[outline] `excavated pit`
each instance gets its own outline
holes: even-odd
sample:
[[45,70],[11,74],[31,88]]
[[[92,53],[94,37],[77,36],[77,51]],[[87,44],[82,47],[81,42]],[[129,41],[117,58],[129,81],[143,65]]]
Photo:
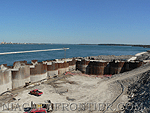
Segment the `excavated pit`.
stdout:
[[[141,112],[145,111],[149,112],[148,110],[149,104],[147,104],[149,101],[149,76],[150,64],[143,65],[145,64],[145,63],[142,58],[146,59],[150,57],[144,57],[142,54],[140,58],[139,56],[136,61],[129,61],[114,59],[110,61],[101,59],[102,60],[96,59],[81,59],[77,60],[76,65],[76,69],[81,71],[73,71],[72,73],[64,74],[65,73],[59,74],[62,76],[58,76],[55,78],[49,79],[47,82],[40,85],[29,88],[18,89],[13,91],[7,98],[1,97],[0,100],[0,105],[4,102],[6,103],[11,101],[20,103],[21,104],[24,102],[29,103],[32,101],[36,103],[43,102],[48,99],[52,101],[50,102],[57,103],[84,103],[110,103],[112,106],[108,106],[103,110],[105,111],[89,111],[87,108],[84,112],[83,110],[84,113],[91,112],[95,113],[100,112],[114,112],[112,110],[113,110],[117,112],[127,112],[125,113],[133,112],[137,113],[136,110],[131,111],[130,109],[125,109],[125,107],[122,111],[118,111],[121,109],[116,109],[117,105],[121,102],[125,103],[129,102],[134,103],[139,101],[144,104],[144,108],[141,109]],[[43,91],[44,92],[42,96],[41,97],[31,96],[33,95],[28,95],[29,91],[34,89],[36,88]],[[107,78],[103,79],[95,77],[91,77],[81,76],[81,72],[86,74],[99,76],[102,75],[115,75],[110,78],[111,79]],[[59,72],[64,72],[64,70],[68,70],[66,67],[69,67],[65,64],[67,63],[62,64],[59,61],[59,69],[60,69],[63,64],[65,67],[67,69],[59,70]],[[57,113],[61,113],[65,112],[60,109],[61,110],[55,111],[55,110],[52,112]],[[56,69],[52,69],[52,65],[49,65],[48,71],[54,70]],[[73,113],[78,113],[78,110],[72,112],[69,108],[70,111],[65,111],[66,113],[75,112]],[[111,110],[110,108],[107,111],[107,107],[110,107],[113,109]],[[17,100],[13,100],[11,99],[16,98]],[[14,113],[17,111],[11,111]],[[13,97],[11,94],[14,94]],[[7,95],[2,95],[5,96]]]

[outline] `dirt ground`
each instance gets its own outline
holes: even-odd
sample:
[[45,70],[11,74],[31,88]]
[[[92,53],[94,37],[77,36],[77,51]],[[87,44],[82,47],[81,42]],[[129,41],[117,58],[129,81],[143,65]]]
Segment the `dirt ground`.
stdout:
[[[54,107],[52,113],[85,113],[116,113],[116,111],[120,111],[121,113],[121,104],[118,103],[123,103],[128,102],[128,97],[127,90],[128,86],[138,79],[138,77],[142,75],[142,73],[146,72],[146,71],[150,70],[150,64],[146,65],[141,67],[125,73],[114,75],[113,77],[109,78],[99,78],[95,76],[89,77],[81,74],[81,73],[77,71],[71,72],[75,74],[73,75],[59,75],[58,77],[50,79],[47,81],[37,85],[26,88],[21,88],[7,93],[0,96],[0,113],[22,113],[24,112],[23,107],[25,104],[24,108],[30,106],[32,100],[35,104],[41,103],[45,103],[46,100],[50,100],[54,105]],[[39,96],[30,95],[29,92],[34,89],[38,89],[43,92],[43,95]],[[7,110],[8,103],[13,103],[14,107],[12,110]],[[5,107],[3,103],[5,103]],[[9,106],[11,109],[11,104],[10,106]],[[16,106],[18,105],[19,107]]]

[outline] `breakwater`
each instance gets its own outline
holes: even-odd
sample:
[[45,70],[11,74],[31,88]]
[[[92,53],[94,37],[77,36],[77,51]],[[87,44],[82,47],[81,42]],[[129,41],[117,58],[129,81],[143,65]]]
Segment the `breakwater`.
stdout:
[[49,79],[60,74],[62,74],[69,71],[78,70],[84,73],[91,75],[98,75],[96,76],[105,75],[111,75],[126,72],[124,71],[129,71],[138,67],[139,67],[145,63],[141,61],[128,61],[114,60],[109,62],[107,61],[102,60],[98,60],[82,58],[69,58],[67,59],[62,59],[48,60],[40,62],[37,61],[39,60],[32,60],[31,63],[27,63],[27,61],[17,61],[13,63],[13,66],[7,66],[7,64],[3,64],[1,65],[0,74],[0,94],[7,91],[16,89],[17,88],[25,86],[25,84],[29,83],[40,82],[40,81]]

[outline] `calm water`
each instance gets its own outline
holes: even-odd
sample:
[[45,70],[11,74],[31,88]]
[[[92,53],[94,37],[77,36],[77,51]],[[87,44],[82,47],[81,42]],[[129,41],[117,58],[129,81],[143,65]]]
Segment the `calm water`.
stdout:
[[[32,50],[37,50],[52,49],[63,48],[63,47],[67,48],[71,48],[70,49],[66,51],[66,56],[67,58],[78,57],[94,56],[103,55],[134,55],[137,53],[149,50],[150,48],[135,47],[127,46],[108,46],[90,45],[73,45],[55,44],[46,44],[44,45],[0,45],[0,53],[7,52],[23,51]],[[4,64],[13,65],[13,62],[16,61],[20,61],[25,60],[29,62],[32,60],[36,60],[35,59],[39,61],[57,59],[64,58],[64,51],[60,51],[62,50],[58,51],[50,51],[46,52],[28,53],[13,54],[7,55],[0,55],[0,64]]]

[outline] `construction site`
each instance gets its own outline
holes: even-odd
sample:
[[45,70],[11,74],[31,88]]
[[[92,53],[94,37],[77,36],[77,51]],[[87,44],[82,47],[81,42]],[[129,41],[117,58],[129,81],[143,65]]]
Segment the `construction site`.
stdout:
[[[87,57],[65,58],[61,59],[49,60],[38,62],[38,60],[32,60],[31,63],[27,63],[27,61],[17,61],[13,63],[13,66],[7,66],[7,64],[2,64],[0,70],[0,112],[3,113],[25,113],[36,113],[35,111],[31,111],[33,106],[36,105],[34,109],[41,109],[42,107],[41,103],[44,104],[49,104],[50,106],[49,110],[42,108],[46,110],[40,113],[50,112],[59,113],[71,113],[69,112],[78,113],[117,113],[142,112],[149,113],[149,94],[150,56],[150,52],[148,51],[134,55],[118,56],[95,56]],[[29,92],[36,89],[43,92],[40,96],[35,95],[31,95]]]

